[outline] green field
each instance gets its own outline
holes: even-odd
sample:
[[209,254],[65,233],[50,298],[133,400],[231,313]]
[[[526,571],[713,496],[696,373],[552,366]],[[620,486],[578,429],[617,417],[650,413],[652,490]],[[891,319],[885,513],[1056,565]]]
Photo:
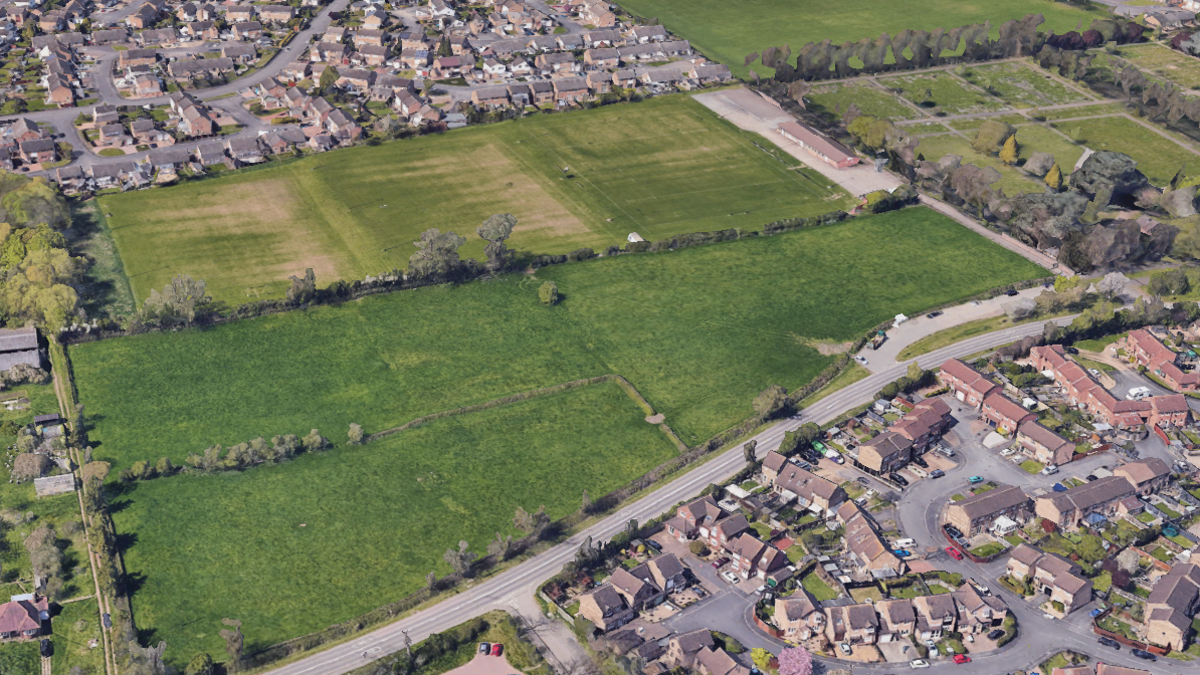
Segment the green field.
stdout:
[[1004,101],[968,84],[963,80],[946,72],[927,73],[893,76],[877,79],[883,86],[901,91],[901,95],[912,103],[936,109],[949,115],[956,115],[1003,110],[1006,106]]
[[1184,89],[1195,89],[1200,86],[1200,60],[1161,44],[1150,43],[1146,44],[1124,46],[1120,48],[1120,57],[1126,59],[1148,76],[1156,76],[1173,83]]
[[1186,162],[1195,162],[1197,155],[1170,140],[1126,117],[1115,116],[1084,120],[1060,122],[1052,125],[1072,139],[1096,151],[1108,150],[1127,154],[1138,162],[1138,167],[1155,186],[1166,186]]
[[134,543],[123,554],[129,573],[145,580],[132,599],[138,628],[168,642],[170,659],[183,663],[199,650],[222,659],[221,618],[234,617],[243,620],[248,652],[355,617],[422,588],[427,572],[450,573],[441,553],[465,538],[481,556],[497,532],[522,536],[510,523],[517,506],[533,511],[541,504],[555,520],[579,509],[583,490],[597,497],[621,486],[677,454],[675,448],[616,383],[605,383],[466,415],[443,419],[360,447],[351,446],[305,456],[285,464],[235,473],[173,477],[140,483],[116,499],[114,519],[119,532],[132,534]]
[[963,79],[1000,97],[1011,106],[1020,109],[1079,102],[1091,100],[1091,97],[1060,82],[1041,69],[1023,63],[1007,62],[1003,63],[968,67],[964,69]]
[[482,259],[483,243],[474,229],[492,213],[511,212],[521,220],[508,245],[529,254],[566,253],[585,246],[597,249],[623,243],[634,230],[651,241],[675,234],[740,227],[754,229],[778,219],[824,213],[851,205],[847,195],[807,169],[799,170],[754,146],[774,147],[760,136],[739,130],[687,96],[678,95],[638,103],[466,128],[449,133],[361,147],[166,188],[108,196],[101,201],[134,293],[139,302],[181,272],[205,280],[212,297],[235,304],[259,297],[282,297],[290,277],[313,267],[320,285],[405,268],[421,232],[432,227],[455,231],[469,240],[459,253]]
[[978,1],[928,0],[917,5],[876,2],[872,0],[850,0],[833,4],[802,0],[761,0],[751,3],[732,3],[721,0],[624,0],[618,4],[639,17],[658,19],[671,31],[690,41],[707,56],[730,66],[735,74],[744,75],[752,68],[762,75],[772,72],[758,63],[748,68],[743,65],[746,54],[774,46],[790,45],[794,56],[805,43],[829,39],[833,44],[879,37],[884,31],[893,36],[905,29],[933,30],[940,27],[948,31],[959,26],[990,21],[994,38],[1000,24],[1009,19],[1019,19],[1030,13],[1042,13],[1047,21],[1039,28],[1063,33],[1075,29],[1080,20],[1085,28],[1094,18],[1109,18],[1111,14],[1099,8],[1089,11],[1047,0],[1008,0]]
[[1041,125],[1031,124],[1018,127],[1017,134],[1020,159],[1027,160],[1036,152],[1048,152],[1054,156],[1064,174],[1071,172],[1076,163],[1083,154],[1083,148],[1071,142],[1058,133]]
[[821,113],[834,121],[839,121],[851,104],[855,105],[864,113],[885,119],[896,121],[921,118],[921,113],[906,105],[890,93],[882,90],[868,83],[837,83],[814,87],[811,93],[805,97],[808,103],[806,107],[809,111]]
[[[236,322],[207,330],[150,334],[74,346],[70,351],[81,401],[86,401],[95,456],[123,465],[167,455],[177,462],[207,446],[320,428],[327,437],[343,439],[349,422],[357,422],[373,433],[423,415],[580,378],[617,372],[628,378],[690,446],[750,416],[753,396],[773,382],[791,389],[807,382],[834,358],[817,353],[815,341],[848,342],[897,312],[910,314],[1013,281],[1045,275],[1044,270],[927,209],[915,208],[804,231],[657,254],[629,255],[545,268],[534,278],[515,274],[497,282],[451,285],[370,297],[357,302]],[[555,280],[566,301],[549,310],[538,305],[536,290],[542,279]]]
[[981,167],[988,166],[995,168],[1002,177],[993,185],[1004,189],[1005,193],[1011,196],[1021,192],[1041,193],[1044,189],[1044,184],[1035,180],[1000,161],[996,155],[978,153],[971,145],[969,140],[955,135],[922,137],[917,151],[929,161],[936,162],[948,154],[958,155],[962,157],[962,164],[974,164]]

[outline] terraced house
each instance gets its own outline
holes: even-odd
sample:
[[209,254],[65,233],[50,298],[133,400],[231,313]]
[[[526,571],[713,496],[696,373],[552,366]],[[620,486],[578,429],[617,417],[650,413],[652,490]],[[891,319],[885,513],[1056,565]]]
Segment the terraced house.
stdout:
[[1081,567],[1054,554],[1042,552],[1038,549],[1022,543],[1012,551],[1006,566],[1006,572],[1010,578],[1030,583],[1035,593],[1046,596],[1050,601],[1060,603],[1064,615],[1089,603],[1092,598],[1092,581],[1083,577]]
[[956,398],[976,409],[981,407],[985,398],[999,388],[997,384],[972,367],[958,359],[950,359],[941,366],[938,373],[938,379],[951,390]]
[[993,489],[968,497],[952,504],[946,509],[946,521],[968,537],[990,530],[995,522],[1003,516],[1022,524],[1027,520],[1032,510],[1032,500],[1019,487],[1008,485],[1000,485]]
[[1145,611],[1146,640],[1152,644],[1181,651],[1186,648],[1191,636],[1191,619],[1200,609],[1200,566],[1188,563],[1175,565],[1168,573],[1159,579],[1147,600]]
[[1053,523],[1061,530],[1073,531],[1086,521],[1090,524],[1097,524],[1117,515],[1118,504],[1123,500],[1136,494],[1136,488],[1123,476],[1112,475],[1080,485],[1063,492],[1038,497],[1035,503],[1035,514]]

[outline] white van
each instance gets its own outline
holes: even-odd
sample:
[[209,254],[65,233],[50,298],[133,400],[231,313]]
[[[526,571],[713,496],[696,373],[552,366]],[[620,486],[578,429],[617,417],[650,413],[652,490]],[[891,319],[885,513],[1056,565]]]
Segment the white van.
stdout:
[[895,541],[893,547],[899,549],[906,549],[910,548],[915,547],[916,543],[914,539],[909,538],[905,538]]

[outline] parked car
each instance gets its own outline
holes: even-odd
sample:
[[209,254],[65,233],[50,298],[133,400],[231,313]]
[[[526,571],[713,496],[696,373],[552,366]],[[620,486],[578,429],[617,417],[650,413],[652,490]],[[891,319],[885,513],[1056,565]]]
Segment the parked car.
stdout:
[[954,662],[959,665],[966,664],[971,662],[971,658],[964,654],[956,654],[954,657]]
[[929,473],[930,479],[934,479],[942,477],[946,474],[941,469],[936,469]]
[[662,550],[662,545],[656,541],[647,539],[643,542],[651,548],[659,552],[663,551]]
[[500,643],[495,643],[492,645],[491,654],[493,656],[501,656],[503,652],[503,645]]
[[903,549],[897,549],[892,552],[897,556],[904,558],[910,557],[912,554],[909,550]]
[[915,540],[910,538],[902,538],[893,543],[898,548],[906,548],[915,546],[916,544]]
[[1051,464],[1046,466],[1041,472],[1044,475],[1052,475],[1057,474],[1059,470],[1056,465]]
[[888,477],[894,482],[898,484],[903,487],[908,486],[908,481],[902,476],[896,472],[888,473]]
[[944,313],[940,310],[936,310],[931,312],[926,315],[926,318],[932,319],[942,315]]
[[946,533],[955,538],[960,538],[964,535],[956,528],[952,526],[948,525],[944,528]]
[[1132,649],[1131,652],[1133,655],[1139,658],[1151,661],[1157,661],[1157,656],[1147,651],[1139,649]]
[[1053,492],[1065,492],[1069,490],[1061,483],[1055,483],[1052,487]]
[[969,483],[973,485],[976,484],[981,483],[985,480],[979,476],[972,476],[968,478]]
[[1079,352],[1078,348],[1073,347],[1070,346],[1066,347],[1067,354],[1068,353],[1076,356]]
[[478,648],[478,652],[482,654],[489,654],[491,650],[491,644],[486,642],[480,642]]
[[1017,290],[1010,289],[1005,292],[1005,295],[1010,297],[1015,296],[1019,294]]
[[1095,618],[1102,614],[1104,610],[1100,608],[1094,608],[1089,614],[1089,618]]
[[956,548],[948,546],[945,549],[948,554],[953,558],[960,561],[963,560],[963,556],[961,552],[956,549]]
[[919,456],[915,456],[912,458],[912,462],[923,468],[928,468],[928,464],[926,460]]
[[870,481],[866,477],[860,476],[855,478],[855,480],[860,483],[864,485],[870,485]]
[[1088,482],[1092,482],[1098,480],[1098,477],[1094,475],[1090,474],[1085,477]]
[[918,659],[910,662],[910,668],[917,669],[925,668],[929,668],[930,664],[924,660]]
[[994,629],[987,634],[988,639],[995,641],[999,639],[1005,635],[1005,631],[1002,629]]
[[719,569],[731,560],[727,557],[721,557],[713,561],[712,565],[714,569]]
[[1015,451],[1012,447],[1001,450],[1000,455],[1006,457],[1013,455]]
[[846,642],[842,642],[837,645],[842,653],[847,656],[852,654],[852,649]]
[[1110,638],[1101,636],[1097,641],[1099,644],[1113,648],[1115,650],[1120,650],[1121,645],[1116,641]]
[[860,355],[854,356],[854,360],[862,365],[868,365],[868,362],[866,358]]
[[721,575],[727,582],[732,584],[736,584],[738,580],[737,575],[730,571],[724,571]]
[[39,643],[40,656],[47,658],[52,655],[52,645],[51,640],[47,639],[41,639]]

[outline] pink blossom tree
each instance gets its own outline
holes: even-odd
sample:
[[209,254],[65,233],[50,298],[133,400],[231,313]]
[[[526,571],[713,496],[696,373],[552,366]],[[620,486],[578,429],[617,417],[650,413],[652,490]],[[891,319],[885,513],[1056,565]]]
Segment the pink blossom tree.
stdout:
[[778,657],[780,675],[811,675],[813,670],[812,665],[812,658],[810,653],[802,647],[790,647],[782,650]]

